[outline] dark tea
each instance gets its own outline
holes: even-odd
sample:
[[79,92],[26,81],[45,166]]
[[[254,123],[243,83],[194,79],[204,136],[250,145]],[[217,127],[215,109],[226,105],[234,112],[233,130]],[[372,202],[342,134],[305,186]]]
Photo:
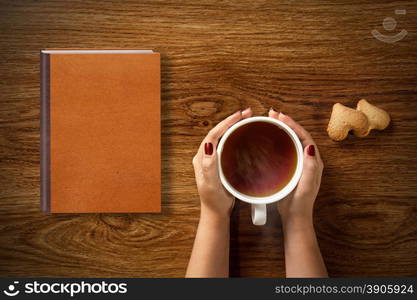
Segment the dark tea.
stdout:
[[222,171],[226,179],[233,188],[246,195],[256,197],[264,197],[274,194],[286,186],[294,175],[297,164],[297,154],[295,145],[290,137],[284,130],[273,124],[259,121],[246,124],[236,129],[225,141],[221,156]]

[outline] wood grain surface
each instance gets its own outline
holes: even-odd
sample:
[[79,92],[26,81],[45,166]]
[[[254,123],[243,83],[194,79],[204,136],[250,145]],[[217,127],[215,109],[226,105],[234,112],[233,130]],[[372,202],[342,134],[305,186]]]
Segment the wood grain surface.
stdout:
[[[257,115],[265,115],[271,106],[290,115],[310,131],[321,151],[325,166],[324,177],[315,208],[315,223],[320,245],[330,276],[417,276],[417,53],[416,49],[417,5],[416,1],[307,1],[99,1],[26,1],[2,0],[0,6],[0,276],[179,277],[184,275],[198,222],[199,204],[191,161],[195,151],[208,130],[232,112],[250,106]],[[122,214],[46,215],[39,211],[39,50],[46,47],[73,48],[144,48],[157,50],[162,56],[162,161],[163,167],[162,214]],[[250,206],[239,202],[232,215],[230,268],[232,276],[258,277],[285,276],[281,225],[275,206],[270,206],[267,226],[255,227],[250,222]],[[349,136],[347,140],[337,143],[327,138],[326,129],[333,103],[339,102],[353,107],[363,97],[389,112],[393,120],[389,128],[362,139]],[[405,28],[409,32],[404,39],[393,44],[381,43],[371,35],[372,28],[390,36]],[[381,25],[385,17],[394,17],[398,24],[392,32],[385,31]],[[394,9],[407,9],[407,15],[395,15]]]

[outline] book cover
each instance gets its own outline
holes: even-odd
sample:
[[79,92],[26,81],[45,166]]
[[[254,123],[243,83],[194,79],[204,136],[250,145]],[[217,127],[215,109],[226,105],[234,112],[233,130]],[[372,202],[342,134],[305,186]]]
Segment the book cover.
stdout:
[[54,213],[107,213],[140,212],[161,212],[161,156],[160,93],[160,54],[149,50],[62,50],[41,50],[41,204],[42,211]]

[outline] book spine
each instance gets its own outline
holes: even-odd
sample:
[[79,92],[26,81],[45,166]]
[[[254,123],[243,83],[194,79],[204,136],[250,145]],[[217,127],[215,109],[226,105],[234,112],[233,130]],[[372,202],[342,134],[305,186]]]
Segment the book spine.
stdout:
[[40,200],[41,210],[44,212],[50,212],[50,55],[41,52],[40,56]]

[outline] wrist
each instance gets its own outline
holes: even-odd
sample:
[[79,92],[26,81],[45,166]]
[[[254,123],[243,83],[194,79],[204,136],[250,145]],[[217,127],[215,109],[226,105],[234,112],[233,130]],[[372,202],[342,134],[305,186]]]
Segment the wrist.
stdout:
[[314,229],[313,220],[313,219],[312,215],[297,215],[295,216],[284,216],[286,217],[281,216],[282,222],[282,224],[284,231],[291,230],[291,231],[296,230],[305,230]]
[[229,224],[230,220],[230,216],[227,212],[223,213],[221,212],[215,211],[207,207],[202,204],[201,206],[200,217],[200,221],[207,222],[218,225],[225,224]]

